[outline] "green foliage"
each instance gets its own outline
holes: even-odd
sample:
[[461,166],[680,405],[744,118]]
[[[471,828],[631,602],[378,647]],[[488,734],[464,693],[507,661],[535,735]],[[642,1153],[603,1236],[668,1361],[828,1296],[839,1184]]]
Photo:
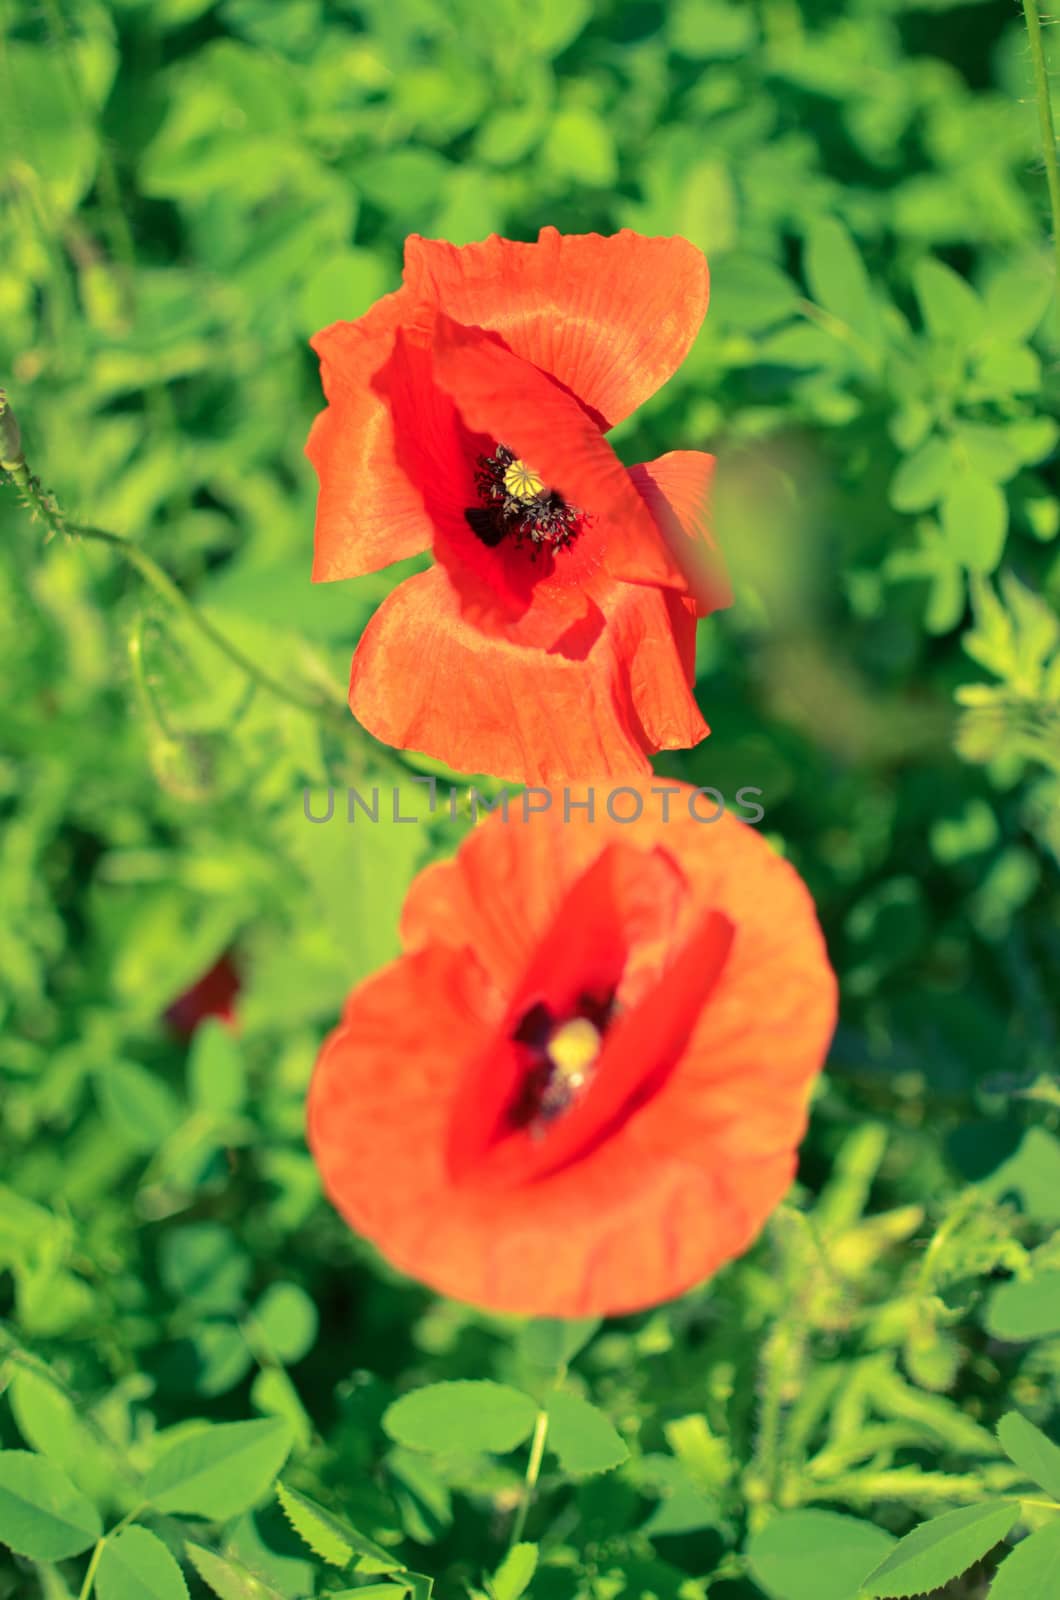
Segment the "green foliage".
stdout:
[[102,1531],[99,1515],[95,1507],[55,1465],[43,1457],[19,1450],[0,1451],[0,1539],[17,1553],[37,1561],[54,1561],[77,1554],[93,1543]]
[[574,1477],[607,1471],[626,1461],[629,1452],[621,1437],[605,1415],[578,1395],[563,1391],[555,1391],[548,1396],[546,1406],[548,1418],[547,1446],[557,1457],[563,1472]]
[[100,1600],[187,1600],[188,1589],[180,1568],[163,1542],[147,1529],[140,1527],[128,1527],[105,1544],[96,1575],[96,1590]]
[[492,1600],[517,1600],[528,1589],[537,1568],[538,1556],[537,1546],[531,1543],[521,1542],[515,1544],[498,1567],[489,1583],[489,1589]]
[[331,1565],[345,1569],[355,1561],[359,1570],[365,1572],[390,1572],[400,1570],[402,1564],[393,1558],[381,1547],[350,1526],[345,1520],[334,1515],[281,1482],[276,1485],[276,1492],[285,1515],[295,1531],[316,1554]]
[[1001,1419],[998,1428],[998,1437],[1007,1454],[1035,1482],[1049,1495],[1060,1501],[1060,1448],[1054,1444],[1036,1427],[1017,1413],[1010,1413]]
[[858,1592],[867,1573],[879,1565],[882,1557],[889,1552],[894,1541],[886,1532],[854,1518],[825,1510],[783,1512],[752,1537],[746,1552],[752,1575],[771,1600],[849,1600]]
[[[947,1584],[946,1599],[1051,1600],[1060,1526],[1056,1426],[1060,1394],[1060,1014],[1055,977],[1060,847],[1059,326],[1025,33],[1012,3],[627,0],[8,0],[0,58],[0,370],[33,468],[72,516],[135,539],[222,637],[268,675],[271,690],[206,639],[181,608],[101,546],[42,535],[5,484],[0,499],[0,1579],[0,1600],[392,1600],[481,1595],[488,1600],[861,1600]],[[497,1319],[428,1296],[374,1259],[327,1207],[304,1142],[304,1094],[314,1058],[351,985],[398,953],[398,911],[413,873],[451,850],[470,823],[380,750],[342,712],[350,653],[370,615],[417,562],[342,584],[307,582],[315,486],[301,450],[322,396],[307,337],[397,287],[404,235],[532,238],[542,226],[683,234],[710,254],[712,309],[685,366],[611,438],[626,462],[681,448],[717,451],[716,520],[738,601],[701,628],[696,675],[712,738],[658,766],[699,785],[761,788],[765,831],[809,880],[842,989],[842,1021],[788,1201],[747,1256],[672,1306],[602,1324]],[[182,1033],[166,1009],[225,955],[239,968],[235,1017]],[[346,805],[379,789],[380,821]],[[1055,80],[1060,29],[1044,29]]]
[[457,1451],[506,1453],[527,1439],[533,1428],[537,1411],[532,1399],[508,1386],[482,1381],[463,1381],[431,1385],[413,1392],[392,1403],[385,1414],[382,1425],[394,1440],[412,1449],[444,1453]]
[[289,1454],[291,1443],[288,1427],[278,1418],[198,1427],[166,1448],[144,1478],[144,1495],[160,1511],[225,1520],[253,1506],[266,1493]]
[[1055,1588],[1056,1574],[1060,1560],[1060,1521],[1053,1521],[1022,1542],[1005,1562],[990,1590],[991,1600],[1048,1600],[1051,1590]]
[[1018,1507],[1011,1505],[963,1507],[932,1519],[904,1537],[885,1559],[865,1578],[863,1586],[869,1596],[911,1596],[940,1587],[967,1570],[1004,1538],[1017,1519]]

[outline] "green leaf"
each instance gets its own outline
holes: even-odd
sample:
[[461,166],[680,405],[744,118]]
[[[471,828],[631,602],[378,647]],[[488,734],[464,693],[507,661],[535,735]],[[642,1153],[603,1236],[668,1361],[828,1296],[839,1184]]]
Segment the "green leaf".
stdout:
[[19,1431],[28,1446],[44,1455],[93,1500],[109,1498],[114,1485],[114,1459],[84,1422],[74,1404],[49,1379],[30,1369],[20,1366],[14,1370],[8,1396]]
[[367,198],[386,212],[400,218],[420,222],[432,215],[452,170],[451,164],[435,151],[417,147],[399,145],[372,157],[356,169],[356,182]]
[[522,1331],[519,1341],[519,1355],[528,1364],[550,1372],[568,1365],[578,1353],[593,1337],[601,1324],[601,1317],[577,1319],[540,1318],[531,1320]]
[[55,48],[50,48],[12,40],[5,46],[4,91],[0,99],[0,174],[5,182],[14,181],[21,161],[32,169],[31,180],[53,204],[71,212],[91,183],[98,157],[99,142],[95,120],[88,122],[79,101],[81,89],[65,71],[57,69]]
[[198,1108],[214,1116],[225,1117],[238,1112],[243,1105],[245,1093],[245,1075],[240,1047],[230,1028],[215,1018],[210,1017],[201,1022],[195,1031],[188,1064],[188,1084],[191,1101]]
[[202,1314],[235,1314],[242,1309],[252,1269],[249,1259],[242,1252],[231,1230],[213,1222],[200,1222],[173,1228],[162,1236],[159,1252],[160,1273],[163,1283],[175,1301]]
[[489,1588],[495,1600],[517,1600],[528,1588],[536,1571],[538,1559],[538,1548],[536,1544],[522,1541],[511,1548],[490,1580]]
[[1014,425],[995,424],[957,420],[952,425],[952,438],[956,447],[954,471],[959,472],[963,463],[967,463],[996,483],[1006,483],[1018,472],[1023,456],[1019,435],[1014,432]]
[[544,146],[544,157],[548,166],[557,176],[590,186],[608,188],[614,183],[617,171],[617,158],[613,136],[607,123],[592,110],[572,106],[557,113],[552,120]]
[[943,496],[953,464],[952,450],[948,442],[934,434],[901,462],[891,480],[889,496],[892,508],[904,512],[922,511],[936,504]]
[[535,5],[526,9],[520,20],[520,38],[525,48],[534,55],[551,57],[561,52],[580,34],[593,14],[591,0],[536,0]]
[[985,289],[984,301],[991,334],[1001,340],[1019,342],[1028,338],[1038,326],[1055,292],[1055,274],[1048,255],[1044,254],[1006,264],[990,280]]
[[755,20],[746,7],[729,0],[676,0],[666,8],[667,28],[672,46],[678,53],[691,59],[722,59],[742,56],[754,43],[756,31]]
[[297,1284],[284,1282],[270,1285],[254,1308],[253,1317],[257,1329],[263,1334],[271,1354],[283,1364],[292,1365],[301,1360],[311,1348],[316,1338],[319,1320],[315,1304]]
[[781,1512],[751,1538],[745,1550],[753,1578],[772,1600],[853,1600],[867,1572],[880,1564],[896,1543],[890,1534],[854,1517],[816,1509]]
[[128,1527],[105,1545],[97,1571],[95,1588],[99,1600],[188,1600],[188,1589],[178,1564],[160,1539],[144,1527]]
[[518,107],[497,107],[480,125],[475,138],[475,153],[479,160],[489,165],[501,167],[511,165],[525,157],[544,131],[546,116],[543,106],[532,104]]
[[[1060,1141],[1044,1127],[1029,1127],[1016,1151],[996,1169],[983,1184],[983,1191],[993,1199],[1016,1194],[1024,1211],[1042,1223],[1060,1223]],[[1038,646],[1034,642],[1034,621],[1028,614],[1019,619],[1025,630],[1024,636],[1028,646],[1027,654],[1039,657],[1042,665],[1053,646],[1051,635],[1041,637]]]
[[173,1444],[152,1467],[144,1483],[144,1496],[160,1511],[204,1517],[221,1522],[255,1505],[270,1486],[286,1460],[291,1446],[291,1430],[285,1422],[274,1417],[260,1420],[210,1425]]
[[117,1061],[97,1070],[94,1081],[101,1111],[113,1130],[131,1149],[145,1153],[154,1152],[180,1124],[182,1114],[178,1100],[167,1084],[146,1069],[132,1062]]
[[412,1449],[442,1453],[477,1452],[507,1453],[526,1439],[534,1428],[537,1410],[532,1398],[510,1387],[487,1381],[444,1382],[419,1389],[395,1401],[385,1412],[382,1425],[392,1439]]
[[967,466],[952,478],[942,502],[941,521],[947,547],[952,556],[971,571],[986,574],[994,570],[1001,558],[1008,529],[1008,504],[1003,490],[977,467]]
[[547,1445],[557,1456],[564,1472],[576,1476],[606,1471],[622,1463],[628,1456],[627,1446],[605,1415],[581,1397],[565,1391],[556,1391],[548,1396],[546,1404],[549,1420]]
[[296,1388],[284,1367],[276,1365],[267,1365],[255,1375],[251,1389],[251,1400],[256,1409],[268,1415],[284,1420],[291,1430],[292,1448],[298,1455],[307,1450],[312,1440],[312,1422],[302,1403]]
[[17,1554],[35,1561],[58,1561],[78,1554],[96,1542],[103,1530],[98,1510],[53,1463],[31,1452],[19,1450],[0,1450],[0,1544],[6,1544]]
[[285,1596],[230,1556],[222,1556],[189,1540],[185,1547],[188,1557],[203,1581],[220,1600],[285,1600]]
[[429,1544],[435,1542],[453,1522],[451,1497],[445,1482],[429,1461],[417,1451],[397,1446],[387,1456],[386,1465],[393,1497],[399,1511],[403,1532],[418,1543]]
[[755,255],[734,251],[721,257],[711,272],[711,294],[718,315],[726,327],[754,329],[764,328],[794,314],[798,306],[799,290],[793,281],[776,265]]
[[284,1512],[295,1531],[318,1557],[329,1564],[341,1568],[348,1566],[355,1556],[354,1545],[340,1521],[322,1508],[288,1488],[281,1482],[276,1483],[276,1493]]
[[1012,394],[1034,394],[1041,384],[1041,364],[1035,353],[1027,346],[992,343],[982,351],[975,365],[975,383],[980,395],[1003,397]]
[[854,241],[846,228],[838,219],[826,216],[813,221],[806,235],[804,269],[810,292],[816,302],[855,331],[871,338],[877,330],[878,314],[870,280]]
[[1055,1519],[1021,1542],[1003,1562],[990,1587],[989,1600],[1054,1600],[1057,1592],[1057,1576],[1060,1571],[1060,1519]]
[[677,204],[675,231],[713,258],[731,250],[739,235],[738,199],[730,168],[726,162],[711,158],[696,162],[684,176]]
[[1017,1412],[1009,1412],[998,1423],[997,1433],[1000,1443],[1008,1456],[1026,1475],[1054,1499],[1060,1500],[1060,1447],[1049,1439],[1041,1430]]
[[279,1481],[276,1486],[276,1493],[285,1514],[295,1531],[316,1555],[330,1564],[342,1568],[348,1566],[355,1557],[359,1558],[358,1570],[366,1572],[386,1572],[403,1570],[403,1564],[385,1549],[352,1527],[343,1519]]
[[963,346],[971,346],[986,328],[985,308],[979,297],[968,283],[944,263],[929,257],[918,262],[913,274],[914,285],[925,325],[934,338],[955,342]]
[[998,1338],[1014,1342],[1023,1342],[1060,1333],[1060,1271],[1045,1271],[1025,1281],[1013,1281],[998,1286],[989,1297],[984,1320],[988,1331]]
[[862,1581],[866,1596],[901,1599],[943,1586],[975,1564],[1006,1536],[1019,1516],[1019,1505],[988,1503],[964,1507],[931,1519],[901,1539],[890,1555]]
[[381,256],[362,248],[351,247],[332,254],[320,261],[304,284],[297,301],[297,326],[306,337],[337,321],[352,321],[360,317],[387,291],[392,274],[387,263]]

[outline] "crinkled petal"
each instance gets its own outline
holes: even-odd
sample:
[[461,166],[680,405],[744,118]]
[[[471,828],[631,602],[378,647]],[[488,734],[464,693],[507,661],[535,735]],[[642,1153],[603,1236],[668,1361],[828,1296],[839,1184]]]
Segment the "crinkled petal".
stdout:
[[686,578],[688,590],[696,598],[698,615],[703,616],[732,603],[732,591],[711,530],[709,508],[715,458],[703,452],[677,451],[629,469],[632,480],[649,507],[676,563]]
[[321,378],[329,406],[315,418],[305,450],[319,477],[313,580],[324,581],[360,576],[430,548],[433,530],[419,491],[399,463],[390,408],[373,386],[373,379],[390,356],[398,328],[414,320],[408,290],[402,289],[378,302],[365,316],[352,323],[339,322],[317,334],[311,342],[321,361]]
[[350,707],[373,736],[393,746],[420,751],[464,772],[481,772],[523,783],[546,784],[598,777],[629,778],[649,772],[648,754],[661,747],[688,747],[708,732],[689,689],[686,660],[675,638],[673,615],[661,592],[618,584],[601,591],[601,625],[588,636],[578,624],[550,650],[517,637],[487,635],[464,619],[457,594],[442,569],[433,568],[400,584],[372,617],[356,650],[351,671]]
[[412,235],[406,242],[405,281],[417,296],[431,299],[455,321],[498,333],[511,351],[551,376],[578,399],[600,427],[610,428],[656,392],[678,368],[691,347],[707,309],[709,286],[706,259],[684,238],[646,238],[625,229],[615,235],[563,235],[546,226],[535,243],[519,243],[495,237],[461,247]]

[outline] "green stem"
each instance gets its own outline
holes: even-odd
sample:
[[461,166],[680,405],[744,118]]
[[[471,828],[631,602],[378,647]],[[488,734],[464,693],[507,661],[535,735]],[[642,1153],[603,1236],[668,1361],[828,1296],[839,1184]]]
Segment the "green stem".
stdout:
[[135,543],[106,530],[68,520],[51,495],[43,493],[39,482],[29,469],[23,455],[16,460],[1,463],[31,511],[39,516],[53,536],[59,534],[101,542],[116,550],[164,600],[253,681],[276,697],[304,712],[334,716],[344,710],[338,700],[325,700],[294,692],[246,655],[205,617],[154,559]]
[[520,1502],[513,1521],[508,1548],[512,1549],[521,1541],[540,1472],[548,1429],[548,1412],[542,1408],[537,1414]]
[[148,584],[220,651],[251,679],[276,697],[301,710],[316,713],[327,713],[340,708],[338,702],[311,698],[291,690],[245,654],[206,618],[156,562],[137,545],[108,531],[84,525],[69,523],[64,531],[76,536],[103,542],[120,551],[123,559],[138,571]]
[[1052,111],[1049,81],[1045,58],[1037,0],[1022,0],[1029,40],[1051,212],[1058,292],[1060,289],[1060,168],[1057,155],[1057,142]]
[[89,1600],[94,1584],[95,1577],[99,1562],[106,1544],[106,1536],[96,1542],[79,1596],[79,1600]]
[[139,1516],[146,1507],[146,1501],[129,1512],[111,1529],[96,1542],[79,1595],[78,1600],[90,1600],[98,1567],[106,1544]]
[[[110,531],[69,520],[51,493],[43,490],[39,480],[30,470],[18,440],[18,431],[3,394],[0,390],[0,421],[6,417],[8,431],[0,442],[0,481],[5,473],[14,484],[31,515],[42,519],[50,536],[60,535],[98,541],[117,551],[125,562],[134,568],[153,590],[256,685],[296,709],[329,721],[337,731],[348,733],[354,726],[342,694],[312,696],[292,690],[247,655],[222,632],[217,629],[141,545]],[[361,739],[400,776],[422,780],[424,774],[399,750],[374,739],[364,731]]]

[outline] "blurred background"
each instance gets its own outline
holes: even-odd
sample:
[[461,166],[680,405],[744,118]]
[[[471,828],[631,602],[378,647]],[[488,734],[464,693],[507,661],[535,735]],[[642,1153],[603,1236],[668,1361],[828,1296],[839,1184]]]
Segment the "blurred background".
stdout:
[[[851,1138],[872,1126],[860,1203],[924,1207],[971,1179],[1009,1189],[1036,1226],[1059,1217],[1056,1044],[1060,910],[1060,507],[1055,470],[1060,341],[1040,140],[1022,12],[1012,0],[613,0],[3,0],[0,60],[0,368],[32,468],[70,516],[140,542],[223,634],[285,682],[343,695],[352,646],[396,573],[314,588],[309,583],[315,482],[301,451],[322,397],[308,336],[398,285],[404,235],[534,238],[538,228],[682,234],[709,255],[713,299],[701,338],[673,381],[612,436],[628,463],[684,447],[718,454],[717,529],[736,582],[737,604],[701,627],[697,693],[713,737],[658,769],[723,791],[759,787],[765,830],[810,882],[843,987],[843,1018],[799,1176],[811,1201]],[[493,1346],[490,1320],[442,1306],[373,1264],[324,1207],[301,1133],[304,1090],[318,1045],[352,983],[396,952],[395,918],[412,874],[466,827],[306,826],[302,791],[389,779],[389,767],[355,727],[305,713],[258,688],[106,546],[43,536],[8,485],[0,495],[0,819],[0,1312],[81,1387],[130,1414],[146,1397],[157,1421],[283,1408],[334,1452],[319,1476],[347,1483],[379,1446],[371,1431],[387,1392],[430,1371],[479,1372]],[[598,1368],[632,1409],[688,1405],[689,1372],[607,1378],[674,1345],[666,1318],[606,1349]],[[907,1357],[915,1383],[979,1391],[982,1333],[937,1344],[934,1325]],[[460,1514],[398,1461],[391,1483],[407,1537],[461,1543]],[[752,1266],[724,1280],[746,1331],[770,1297]],[[273,1320],[281,1358],[259,1367],[248,1316]],[[1040,1398],[1060,1370],[1055,1338],[1025,1380]],[[1060,69],[1060,27],[1045,42]]]

